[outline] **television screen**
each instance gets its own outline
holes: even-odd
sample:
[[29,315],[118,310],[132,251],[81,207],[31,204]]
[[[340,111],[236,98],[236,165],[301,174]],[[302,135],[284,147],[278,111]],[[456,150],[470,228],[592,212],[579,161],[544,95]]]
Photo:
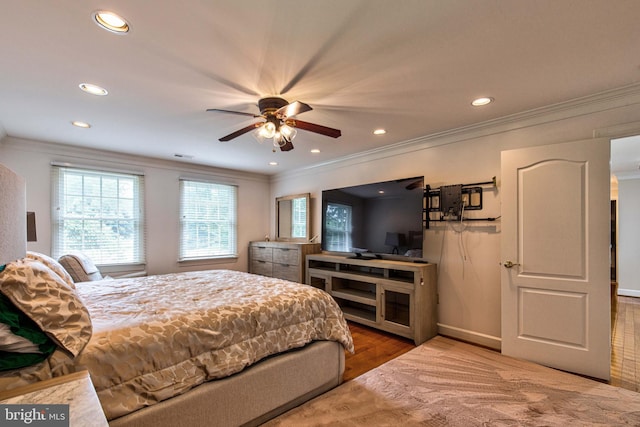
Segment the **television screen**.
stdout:
[[423,176],[322,191],[322,250],[330,252],[345,252],[359,254],[388,254],[421,258],[423,238],[424,181]]

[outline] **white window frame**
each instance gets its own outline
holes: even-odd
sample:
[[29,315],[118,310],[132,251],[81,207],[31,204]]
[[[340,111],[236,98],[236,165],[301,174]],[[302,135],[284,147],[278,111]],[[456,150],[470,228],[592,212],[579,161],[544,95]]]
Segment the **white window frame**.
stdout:
[[307,238],[307,221],[308,217],[307,212],[307,198],[294,198],[292,201],[292,229],[291,238]]
[[347,204],[338,202],[333,202],[329,201],[326,206],[325,209],[332,207],[338,208],[344,210],[345,215],[343,219],[344,228],[329,228],[327,224],[325,224],[325,234],[322,238],[327,240],[325,249],[328,251],[345,252],[350,252],[352,249],[352,225],[353,207]]
[[[56,258],[71,251],[79,251],[90,257],[96,265],[104,266],[115,265],[140,265],[146,262],[145,244],[144,185],[144,176],[140,174],[94,169],[86,167],[70,167],[53,164],[52,169],[52,231],[52,256]],[[67,235],[72,223],[82,232],[82,239],[75,241]],[[114,238],[109,232],[115,228],[119,230]],[[91,231],[94,239],[86,238]],[[82,184],[74,187],[73,180]]]
[[[194,260],[226,258],[237,258],[237,211],[238,189],[236,185],[211,181],[186,178],[180,178],[180,231],[179,254],[178,260],[181,262]],[[194,197],[197,189],[204,195],[208,192],[213,195],[219,192],[219,197]]]

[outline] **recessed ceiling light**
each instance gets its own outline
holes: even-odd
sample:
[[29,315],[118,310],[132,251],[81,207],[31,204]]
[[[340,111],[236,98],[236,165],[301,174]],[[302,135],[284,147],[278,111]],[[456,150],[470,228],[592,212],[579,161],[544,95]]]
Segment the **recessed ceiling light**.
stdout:
[[320,150],[316,148],[316,149],[309,150],[312,152],[310,153],[317,154],[321,152]]
[[483,97],[473,100],[471,103],[472,106],[483,106],[488,104],[494,101],[494,98],[488,97]]
[[386,134],[386,130],[381,128],[379,129],[377,129],[372,132],[376,135],[381,135]]
[[114,13],[109,11],[95,11],[92,15],[95,22],[102,28],[114,33],[121,34],[125,34],[129,32],[130,28],[126,20]]
[[107,90],[99,86],[93,84],[87,83],[81,83],[79,86],[80,89],[87,93],[99,96],[104,96],[108,94]]
[[91,126],[90,124],[82,121],[73,121],[70,123],[74,126],[81,128],[90,128]]
[[268,163],[270,164],[269,165],[273,166],[277,166],[278,164],[278,162],[272,161]]

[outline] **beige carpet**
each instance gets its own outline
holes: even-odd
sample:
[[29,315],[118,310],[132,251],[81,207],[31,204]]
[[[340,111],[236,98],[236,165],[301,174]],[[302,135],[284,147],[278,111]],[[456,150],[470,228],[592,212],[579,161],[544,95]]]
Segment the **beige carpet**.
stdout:
[[413,350],[269,422],[268,426],[493,426],[620,426],[625,425],[640,426],[640,394],[505,356],[495,352],[442,337],[436,337]]

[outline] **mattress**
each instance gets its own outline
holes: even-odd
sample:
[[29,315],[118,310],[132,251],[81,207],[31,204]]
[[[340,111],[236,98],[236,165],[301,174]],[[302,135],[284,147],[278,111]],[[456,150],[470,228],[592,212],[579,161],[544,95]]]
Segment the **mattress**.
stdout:
[[76,291],[90,313],[93,330],[89,343],[74,360],[66,353],[58,350],[45,362],[19,371],[18,375],[26,382],[62,375],[82,369],[88,369],[107,418],[112,419],[183,393],[202,383],[232,375],[268,356],[299,347],[316,340],[338,341],[349,351],[353,351],[353,343],[341,310],[328,294],[311,286],[230,270],[212,270],[125,279],[78,283]]

